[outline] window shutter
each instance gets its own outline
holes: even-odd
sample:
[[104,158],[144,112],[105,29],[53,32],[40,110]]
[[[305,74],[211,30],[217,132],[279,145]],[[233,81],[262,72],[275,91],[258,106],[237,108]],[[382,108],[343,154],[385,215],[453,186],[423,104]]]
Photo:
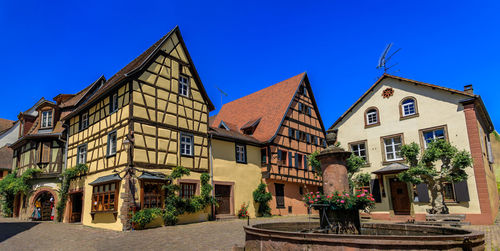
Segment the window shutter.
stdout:
[[289,137],[293,138],[294,134],[293,136],[293,129],[291,128],[289,128]]
[[464,180],[460,182],[458,182],[453,184],[454,186],[456,198],[457,202],[466,202],[470,201],[468,188],[467,181],[468,180]]
[[280,150],[278,150],[278,160],[283,160],[281,159],[282,155],[282,151]]
[[293,154],[290,152],[288,156],[288,165],[289,167],[293,166]]
[[295,167],[298,168],[299,167],[299,163],[298,159],[299,155],[297,152],[295,155]]
[[299,140],[300,140],[300,132],[298,129],[296,132],[296,139]]
[[303,111],[303,107],[302,103],[298,103],[298,108],[299,112],[302,112]]
[[430,202],[429,195],[428,187],[427,184],[423,183],[416,185],[416,187],[418,199],[419,202],[426,203]]
[[380,190],[379,179],[371,179],[370,182],[370,189],[374,199],[376,203],[380,203],[381,201],[381,195]]
[[306,134],[306,139],[307,143],[310,143],[311,141],[311,135],[310,134]]
[[47,163],[50,162],[50,142],[45,142],[43,143],[42,154],[42,161],[43,163]]

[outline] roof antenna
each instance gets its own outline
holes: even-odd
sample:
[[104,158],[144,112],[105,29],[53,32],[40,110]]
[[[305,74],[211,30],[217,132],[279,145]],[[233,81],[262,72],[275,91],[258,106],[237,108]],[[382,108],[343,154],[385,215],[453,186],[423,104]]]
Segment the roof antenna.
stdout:
[[229,95],[223,91],[223,90],[216,86],[215,86],[218,91],[220,92],[221,100],[221,108],[223,104],[222,103],[223,96],[227,97]]
[[390,50],[393,44],[394,43],[389,43],[386,47],[379,59],[378,64],[376,68],[379,69],[383,69],[384,73],[385,73],[393,67],[399,64],[398,63],[392,64],[394,65],[388,66],[388,64],[389,60],[398,52],[402,49],[400,48],[398,49],[388,56]]

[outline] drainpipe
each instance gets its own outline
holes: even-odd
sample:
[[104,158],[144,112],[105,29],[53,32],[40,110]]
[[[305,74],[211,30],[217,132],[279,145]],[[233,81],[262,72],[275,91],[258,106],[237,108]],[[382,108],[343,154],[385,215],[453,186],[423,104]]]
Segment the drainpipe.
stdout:
[[[209,165],[211,182],[212,188],[213,188],[211,192],[212,193],[212,197],[215,197],[215,187],[213,177],[213,165],[212,158],[213,160],[212,145],[212,134],[209,133]],[[211,218],[214,219],[215,219],[214,205],[212,205],[211,208]]]

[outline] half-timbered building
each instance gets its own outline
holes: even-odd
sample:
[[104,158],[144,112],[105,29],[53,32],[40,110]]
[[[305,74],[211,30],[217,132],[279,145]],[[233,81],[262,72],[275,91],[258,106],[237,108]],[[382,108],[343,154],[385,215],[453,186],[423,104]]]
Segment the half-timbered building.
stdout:
[[[89,169],[85,175],[73,181],[70,187],[70,193],[79,193],[83,198],[83,204],[68,204],[67,218],[72,219],[72,208],[81,206],[81,218],[84,225],[120,230],[130,228],[130,212],[137,209],[163,206],[164,193],[161,188],[166,181],[164,177],[171,172],[172,167],[181,166],[191,169],[191,175],[178,181],[181,188],[180,194],[184,197],[189,197],[200,193],[200,174],[209,171],[208,139],[208,113],[214,108],[206,93],[182,38],[178,27],[176,27],[104,83],[102,87],[83,104],[64,118],[68,127],[68,168],[80,164],[86,164]],[[209,209],[200,213],[180,217],[180,222],[207,220]]]
[[[315,151],[320,150],[325,146],[325,131],[306,72],[298,75],[224,105],[211,123],[211,127],[227,127],[245,135],[250,136],[263,144],[261,148],[261,176],[274,198],[271,202],[272,214],[280,215],[301,214],[306,214],[308,211],[302,200],[302,194],[312,191],[319,191],[321,184],[321,178],[316,175],[307,163],[307,156]],[[218,168],[214,163],[214,171]]]

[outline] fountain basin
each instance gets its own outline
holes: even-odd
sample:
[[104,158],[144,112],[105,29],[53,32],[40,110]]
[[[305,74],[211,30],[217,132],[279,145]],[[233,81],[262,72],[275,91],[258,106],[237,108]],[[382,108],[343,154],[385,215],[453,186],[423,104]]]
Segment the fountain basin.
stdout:
[[369,250],[380,249],[403,250],[484,250],[484,235],[482,232],[450,227],[424,226],[423,225],[378,223],[363,223],[361,227],[361,235],[355,235],[333,234],[319,233],[321,225],[317,222],[291,222],[289,223],[267,223],[244,227],[246,235],[245,250]]

